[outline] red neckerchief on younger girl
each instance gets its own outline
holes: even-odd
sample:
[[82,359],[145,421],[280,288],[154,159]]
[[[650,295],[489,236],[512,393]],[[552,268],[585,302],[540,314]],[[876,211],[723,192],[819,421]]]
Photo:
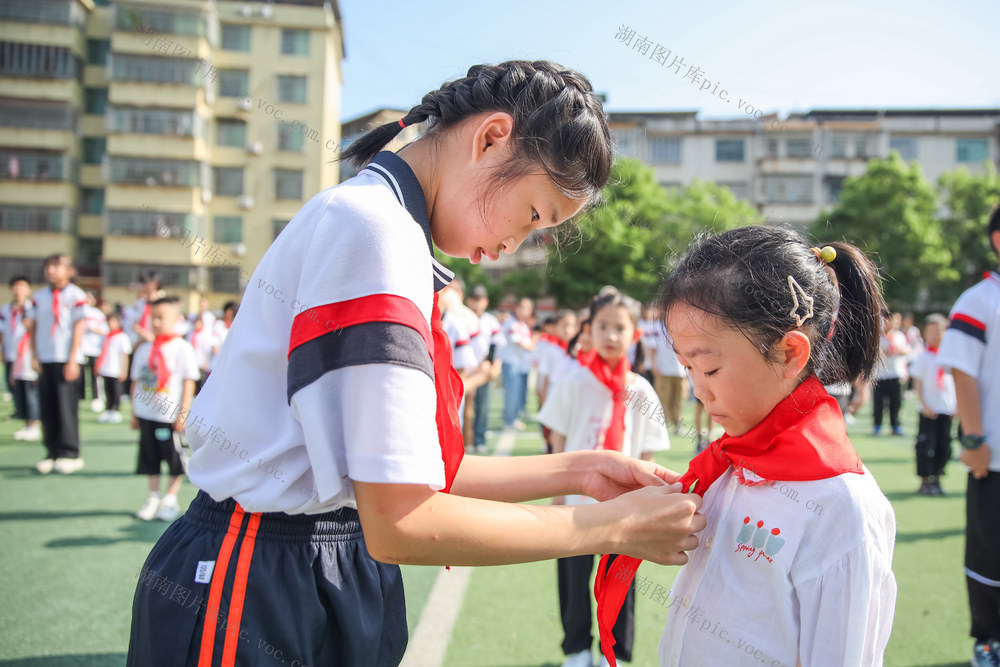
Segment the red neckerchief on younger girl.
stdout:
[[102,366],[107,357],[107,353],[112,339],[116,334],[122,333],[122,329],[118,328],[110,331],[105,338],[95,368],[99,370]]
[[445,486],[442,491],[449,492],[465,452],[462,433],[458,415],[458,409],[464,393],[464,386],[461,377],[452,365],[452,347],[449,339],[442,327],[442,318],[438,303],[438,293],[435,293],[431,321],[431,331],[433,343],[433,359],[436,396],[436,421],[445,472]]
[[630,367],[627,356],[623,355],[613,370],[608,364],[594,349],[588,353],[581,355],[580,360],[604,386],[608,388],[613,398],[611,419],[604,438],[602,448],[607,450],[622,451],[624,442],[625,418],[625,402],[617,399],[624,386]]
[[50,287],[52,294],[52,309],[53,321],[51,327],[51,332],[53,335],[59,326],[60,314],[60,300],[61,290],[54,287]]
[[[939,366],[937,372],[937,388],[943,391],[945,382],[944,378],[945,372],[943,368]],[[925,348],[930,354],[935,355],[938,353],[938,347],[929,345]]]
[[550,334],[542,333],[541,335],[541,339],[546,341],[555,346],[560,348],[565,351],[569,350],[568,349],[568,342],[570,341],[565,341],[558,337]]
[[171,373],[165,362],[162,353],[161,346],[175,338],[177,335],[159,335],[154,338],[149,355],[148,365],[151,371],[157,375],[157,392],[161,391],[165,388],[171,377]]
[[[690,489],[703,496],[714,482],[732,466],[743,485],[755,486],[770,481],[810,481],[830,478],[846,473],[863,474],[862,463],[847,436],[845,424],[837,401],[829,395],[815,376],[809,376],[771,411],[766,418],[741,437],[725,435],[691,460],[688,470],[679,480],[684,490]],[[598,606],[597,614],[602,650],[611,665],[616,665],[612,648],[615,642],[612,629],[641,560],[623,555],[604,555],[600,561],[594,590]],[[750,471],[761,480],[747,480],[743,471]]]

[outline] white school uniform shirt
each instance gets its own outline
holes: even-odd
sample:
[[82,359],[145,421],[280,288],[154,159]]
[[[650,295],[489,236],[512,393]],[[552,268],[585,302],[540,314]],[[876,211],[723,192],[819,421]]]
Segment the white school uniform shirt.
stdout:
[[976,379],[979,390],[983,432],[991,454],[989,470],[1000,472],[1000,383],[998,379],[1000,364],[1000,276],[997,271],[991,271],[985,279],[962,294],[952,309],[949,326],[945,333],[938,355],[938,363],[947,368],[959,370]]
[[192,326],[185,339],[191,343],[195,353],[199,369],[208,370],[212,359],[212,351],[215,344],[214,319],[213,326],[203,325],[200,330],[196,329]]
[[410,167],[394,153],[382,152],[360,174],[311,198],[271,245],[253,274],[213,372],[194,401],[187,423],[188,440],[194,450],[189,463],[189,479],[217,500],[233,497],[249,512],[319,513],[355,504],[352,482],[424,484],[436,490],[445,487],[444,468],[436,424],[436,390],[428,340],[434,296],[454,275],[432,258],[429,222],[423,192]]
[[[957,408],[957,400],[953,376],[941,366],[938,360],[938,355],[925,349],[916,358],[911,364],[910,371],[912,377],[921,381],[921,397],[930,409],[940,415],[954,415]],[[945,371],[940,375],[942,386],[938,386],[939,370]]]
[[504,323],[503,332],[504,337],[507,342],[502,351],[503,362],[513,366],[515,373],[529,373],[533,365],[532,350],[523,348],[523,344],[529,345],[532,338],[531,329],[512,314]]
[[28,333],[23,321],[33,319],[34,303],[29,299],[20,307],[15,309],[11,303],[7,303],[0,306],[0,330],[3,334],[3,345],[4,361],[13,363],[17,359],[18,349],[21,340]]
[[[40,363],[64,363],[68,361],[71,349],[74,324],[84,318],[84,307],[87,303],[85,292],[73,283],[69,283],[60,290],[58,326],[54,326],[53,308],[53,290],[50,286],[39,290],[34,294],[35,335],[36,353]],[[78,350],[77,363],[83,363],[84,359],[82,348]]]
[[123,329],[129,336],[134,349],[144,340],[134,330],[134,324],[146,325],[143,327],[151,332],[151,314],[145,317],[147,302],[145,299],[139,298],[130,306],[123,308]]
[[673,341],[664,325],[654,325],[649,335],[650,349],[654,349],[656,358],[652,368],[660,375],[667,377],[686,377],[687,371],[678,359],[673,347]]
[[173,423],[180,412],[184,381],[198,379],[199,375],[193,351],[189,343],[182,338],[177,337],[162,344],[160,348],[165,365],[170,369],[170,378],[162,390],[157,391],[157,375],[149,368],[149,356],[152,349],[152,342],[143,342],[136,350],[131,367],[131,379],[135,381],[132,396],[133,413],[136,417],[158,422]]
[[103,343],[104,337],[108,334],[109,330],[106,317],[102,311],[96,307],[88,304],[83,307],[84,315],[84,330],[81,342],[81,348],[85,356],[90,357],[95,357],[99,356]]
[[535,361],[535,366],[538,378],[547,377],[555,360],[554,352],[559,348],[544,338],[539,338],[535,345],[534,349],[532,350]]
[[[479,364],[475,349],[472,344],[474,338],[479,337],[478,320],[470,309],[471,320],[458,306],[446,312],[442,317],[442,327],[452,345],[453,368],[471,370],[476,368]],[[477,329],[470,329],[470,323],[475,325]],[[460,307],[468,309],[464,305]]]
[[96,368],[98,376],[113,378],[120,378],[124,369],[122,367],[122,355],[127,355],[131,354],[133,350],[129,336],[123,329],[110,338],[107,342],[108,346],[104,361]]
[[[545,374],[548,378],[548,394],[551,394],[553,388],[564,380],[568,373],[580,365],[575,359],[571,357],[567,351],[558,346],[547,343],[548,351],[546,355],[546,363]],[[540,366],[539,373],[542,372]]]
[[202,314],[194,313],[188,318],[190,321],[190,330],[193,331],[195,322],[199,319],[201,319],[204,327],[211,330],[218,318],[210,311],[205,310]]
[[216,364],[229,333],[229,328],[223,318],[218,318],[215,322],[212,331],[212,351],[210,355],[208,366],[208,370],[214,370]]
[[[11,376],[12,380],[31,382],[37,381],[39,377],[37,372],[33,368],[33,358],[30,343],[27,339],[27,333],[22,320],[22,315],[28,319],[33,318],[33,313],[30,301],[25,304],[23,312],[11,313],[7,303],[8,310],[0,315],[0,324],[6,323],[8,318],[13,316],[19,325],[21,335],[15,339],[11,336],[13,356],[11,370]],[[10,330],[6,330],[4,339],[6,344]],[[15,334],[19,328],[15,325]]]
[[478,319],[478,335],[472,337],[470,343],[477,360],[477,366],[486,360],[488,355],[490,344],[496,345],[497,348],[494,353],[494,359],[499,359],[499,349],[503,344],[503,339],[500,325],[495,316],[485,311]]
[[891,631],[897,586],[891,569],[896,520],[891,506],[866,467],[863,474],[847,473],[828,479],[804,482],[769,482],[744,469],[743,474],[761,485],[743,485],[731,467],[706,492],[701,512],[708,522],[697,549],[688,553],[689,561],[678,574],[669,596],[667,622],[657,650],[661,665],[720,667],[774,665],[816,667],[835,665],[880,666]]
[[642,344],[645,352],[643,362],[642,371],[652,371],[652,363],[650,351],[654,346],[653,337],[657,326],[663,327],[663,324],[652,320],[640,320],[638,325],[640,332],[640,341]]
[[875,376],[877,380],[894,379],[907,379],[908,352],[908,345],[905,334],[898,330],[894,330],[887,334],[883,332],[880,339],[880,357],[876,367]]
[[[588,368],[578,364],[576,368],[563,379],[549,394],[537,420],[554,431],[566,435],[566,452],[599,449],[612,416],[614,396],[610,389],[600,382]],[[626,407],[622,453],[638,459],[643,453],[666,450],[671,446],[666,427],[651,418],[654,406],[659,406],[657,395],[651,385],[639,375],[633,373],[633,382],[627,387],[633,398]],[[585,496],[569,495],[564,498],[567,505],[597,502]],[[620,395],[617,400],[624,400]]]

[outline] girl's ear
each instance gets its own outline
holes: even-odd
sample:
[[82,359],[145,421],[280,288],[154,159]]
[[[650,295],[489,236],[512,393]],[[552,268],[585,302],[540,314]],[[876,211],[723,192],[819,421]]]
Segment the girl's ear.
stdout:
[[790,379],[797,377],[806,367],[810,358],[811,346],[809,339],[804,333],[798,330],[791,330],[784,335],[775,345],[774,349],[777,362],[782,368],[782,374],[785,378]]
[[492,148],[499,148],[505,146],[512,136],[513,118],[510,114],[503,112],[495,112],[486,114],[473,121],[475,129],[473,134],[475,151],[480,155],[486,154]]

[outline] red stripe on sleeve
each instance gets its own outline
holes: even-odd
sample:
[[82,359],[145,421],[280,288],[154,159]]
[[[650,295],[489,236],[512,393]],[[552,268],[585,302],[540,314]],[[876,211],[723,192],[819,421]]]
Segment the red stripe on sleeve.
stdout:
[[370,322],[390,322],[405,325],[417,331],[431,350],[433,345],[430,327],[419,308],[410,300],[400,296],[385,294],[377,294],[315,307],[299,313],[294,319],[290,336],[289,356],[294,349],[303,344],[328,333],[358,324]]
[[957,313],[952,316],[952,320],[960,321],[970,325],[981,331],[986,332],[986,324],[976,319],[961,313]]

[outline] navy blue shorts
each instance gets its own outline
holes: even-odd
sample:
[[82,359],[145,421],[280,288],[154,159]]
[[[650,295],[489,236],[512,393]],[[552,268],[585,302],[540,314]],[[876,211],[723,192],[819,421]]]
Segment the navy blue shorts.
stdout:
[[127,665],[133,667],[258,667],[395,666],[401,661],[408,640],[403,586],[399,567],[374,561],[367,551],[356,509],[347,508],[316,515],[290,515],[282,513],[247,513],[232,499],[217,503],[201,490],[183,517],[171,524],[154,547],[137,577]]

